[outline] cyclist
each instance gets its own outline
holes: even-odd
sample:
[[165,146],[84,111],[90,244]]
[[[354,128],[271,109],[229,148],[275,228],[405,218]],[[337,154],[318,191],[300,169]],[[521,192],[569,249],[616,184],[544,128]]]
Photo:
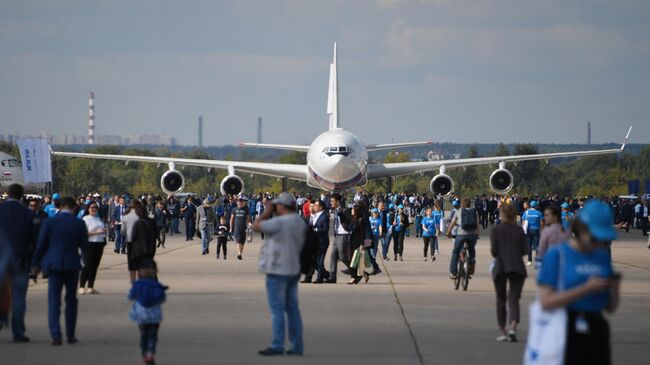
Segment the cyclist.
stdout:
[[450,264],[450,279],[455,280],[457,276],[458,257],[465,243],[468,243],[469,263],[469,267],[468,272],[471,276],[474,272],[476,251],[475,248],[478,238],[479,229],[478,226],[478,218],[476,210],[471,207],[471,199],[464,198],[461,204],[461,208],[453,217],[447,231],[447,236],[451,239],[453,230],[457,226],[458,228],[454,242],[454,246]]

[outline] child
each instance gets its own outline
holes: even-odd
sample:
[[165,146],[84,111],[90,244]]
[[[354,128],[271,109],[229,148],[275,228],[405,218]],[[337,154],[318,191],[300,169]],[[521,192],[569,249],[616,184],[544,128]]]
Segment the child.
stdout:
[[229,228],[226,224],[226,217],[221,215],[219,225],[217,229],[217,243],[216,258],[219,259],[220,257],[220,252],[223,247],[223,259],[226,260],[227,258],[227,245]]
[[139,279],[134,282],[128,296],[129,300],[135,301],[129,315],[131,320],[139,325],[141,336],[140,343],[144,364],[155,364],[154,358],[158,331],[162,316],[161,304],[166,300],[165,291],[169,288],[159,283],[157,279],[157,267],[155,262],[152,260],[147,263],[143,263],[139,271]]

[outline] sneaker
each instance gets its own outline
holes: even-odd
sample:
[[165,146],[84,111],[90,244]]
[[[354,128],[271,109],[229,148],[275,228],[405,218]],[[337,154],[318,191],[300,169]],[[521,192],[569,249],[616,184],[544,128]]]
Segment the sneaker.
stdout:
[[514,330],[510,330],[507,335],[509,340],[509,341],[514,343],[518,342],[517,336],[515,331]]
[[526,265],[528,266],[532,266],[532,262],[530,261],[528,261]]
[[155,361],[153,355],[146,355],[143,359],[143,363],[146,365],[154,365],[155,363]]
[[432,256],[431,258],[431,262],[437,261],[436,260],[436,256]]
[[450,274],[449,277],[451,280],[454,280],[458,278],[458,275],[456,274]]
[[436,256],[440,255],[440,254],[439,250],[436,250],[435,253]]
[[282,356],[284,355],[284,351],[282,350],[277,350],[269,347],[268,349],[258,351],[258,354],[262,356]]
[[81,295],[85,295],[86,293],[86,292],[85,288],[79,288],[78,290],[78,294]]
[[496,339],[497,342],[509,342],[509,337],[507,335],[503,334],[500,334]]
[[286,352],[286,355],[291,356],[303,356],[303,352],[290,350]]

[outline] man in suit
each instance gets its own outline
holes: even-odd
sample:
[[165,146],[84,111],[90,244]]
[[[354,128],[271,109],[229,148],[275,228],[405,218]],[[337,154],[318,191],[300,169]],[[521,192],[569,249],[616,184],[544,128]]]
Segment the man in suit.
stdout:
[[335,284],[337,280],[337,269],[338,261],[342,261],[346,268],[346,270],[349,270],[350,259],[351,253],[349,241],[351,217],[350,209],[345,209],[342,205],[342,196],[335,192],[330,199],[334,217],[334,246],[330,258],[330,278],[327,283]]
[[316,200],[313,205],[314,209],[314,213],[311,221],[314,232],[318,235],[319,242],[317,255],[316,268],[317,277],[313,284],[320,284],[329,279],[331,274],[325,269],[324,264],[325,258],[329,245],[329,235],[330,219],[328,214],[324,212],[325,208],[322,200]]
[[[34,243],[34,230],[33,225],[34,213],[21,202],[24,192],[22,185],[13,183],[8,189],[9,198],[4,203],[0,204],[0,235],[7,240],[11,248],[15,270],[11,274],[11,285],[13,297],[13,302],[11,310],[11,324],[14,343],[21,343],[28,342],[29,338],[25,336],[25,327],[24,318],[26,310],[26,298],[29,279],[29,271]],[[7,320],[0,318],[0,328]]]
[[87,229],[84,222],[76,218],[73,214],[76,205],[73,198],[67,197],[62,200],[60,213],[53,218],[45,220],[40,232],[33,260],[32,274],[36,275],[41,271],[49,275],[48,288],[48,320],[53,346],[60,346],[62,342],[62,337],[59,319],[61,308],[61,296],[64,285],[66,290],[65,300],[66,304],[65,311],[66,333],[68,343],[73,344],[77,342],[75,331],[77,315],[77,284],[79,280],[79,272],[81,268],[79,250],[84,248],[88,241]]
[[114,253],[125,253],[126,248],[126,244],[124,241],[121,230],[122,228],[122,217],[125,212],[126,208],[125,199],[124,197],[119,197],[118,202],[116,206],[113,210],[111,217],[111,221],[114,228],[115,233],[115,244]]

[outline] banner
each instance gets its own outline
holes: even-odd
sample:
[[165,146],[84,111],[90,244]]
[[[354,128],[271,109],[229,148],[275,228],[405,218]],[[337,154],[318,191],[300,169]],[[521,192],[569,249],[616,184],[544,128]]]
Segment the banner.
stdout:
[[629,180],[628,183],[628,190],[630,195],[638,195],[640,191],[640,181],[638,180]]
[[51,153],[49,145],[46,139],[38,138],[28,138],[24,139],[18,139],[17,144],[20,151],[22,163],[24,179],[24,183],[42,183],[51,182],[52,180]]

